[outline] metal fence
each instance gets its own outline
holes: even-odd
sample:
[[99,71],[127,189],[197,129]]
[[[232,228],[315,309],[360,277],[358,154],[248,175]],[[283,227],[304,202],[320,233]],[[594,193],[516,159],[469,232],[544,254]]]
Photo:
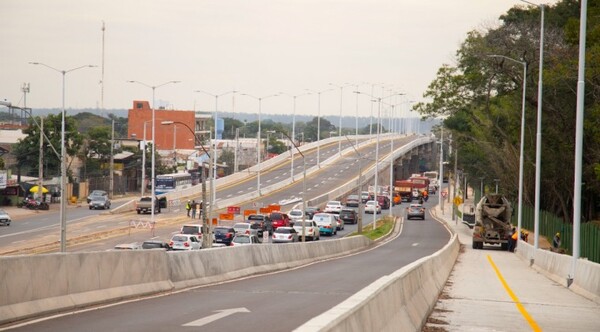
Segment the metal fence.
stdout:
[[[137,178],[128,176],[124,176],[114,175],[114,186],[113,190],[115,195],[123,195],[127,193],[136,192],[140,191],[139,183]],[[110,190],[110,176],[100,176],[96,177],[88,177],[89,186],[89,190],[103,190],[109,192]]]
[[[563,219],[545,211],[540,211],[539,234],[547,238],[551,242],[554,236],[558,232],[561,236],[561,248],[565,249],[571,255],[573,251],[573,225],[564,221]],[[593,223],[581,223],[580,256],[584,257],[593,262],[600,263],[600,227]],[[534,230],[534,208],[529,206],[523,206],[522,227],[530,230]],[[515,211],[515,223],[518,211],[518,207]]]

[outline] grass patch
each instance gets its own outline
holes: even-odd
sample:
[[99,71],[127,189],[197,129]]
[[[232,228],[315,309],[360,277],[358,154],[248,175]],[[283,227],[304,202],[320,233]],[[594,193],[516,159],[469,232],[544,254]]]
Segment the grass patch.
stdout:
[[[373,230],[372,224],[366,225],[363,229],[363,233],[361,234],[372,240],[375,240],[389,233],[394,226],[394,218],[392,217],[386,216],[376,221],[377,227]],[[351,234],[351,236],[359,234],[355,232]]]

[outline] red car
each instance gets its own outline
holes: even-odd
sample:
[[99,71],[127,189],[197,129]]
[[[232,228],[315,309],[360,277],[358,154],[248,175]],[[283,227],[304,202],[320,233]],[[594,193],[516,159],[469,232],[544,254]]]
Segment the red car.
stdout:
[[288,215],[280,211],[274,211],[270,213],[269,218],[271,222],[272,228],[274,230],[275,230],[279,227],[290,227],[290,219]]

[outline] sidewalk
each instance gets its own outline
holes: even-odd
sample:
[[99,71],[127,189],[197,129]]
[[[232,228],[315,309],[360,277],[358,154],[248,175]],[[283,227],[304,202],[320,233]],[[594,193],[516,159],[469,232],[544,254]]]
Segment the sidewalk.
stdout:
[[485,246],[483,250],[472,250],[472,231],[459,220],[453,221],[450,208],[447,204],[443,214],[439,205],[430,212],[446,222],[458,235],[461,245],[461,252],[443,291],[423,331],[586,331],[600,331],[600,305],[589,300],[552,281],[543,275],[530,268],[528,263],[513,253],[502,251],[499,247]]

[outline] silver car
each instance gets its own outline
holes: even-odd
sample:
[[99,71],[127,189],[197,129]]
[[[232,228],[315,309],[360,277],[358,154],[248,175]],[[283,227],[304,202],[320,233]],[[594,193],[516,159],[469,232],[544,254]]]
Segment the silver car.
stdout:
[[110,209],[111,203],[110,199],[106,196],[93,196],[90,202],[89,203],[89,208],[90,210],[95,209]]
[[425,208],[420,204],[410,204],[410,206],[406,208],[407,210],[407,219],[418,218],[424,220],[425,218]]
[[[305,238],[307,239],[314,240],[312,241],[321,239],[320,238],[320,231],[319,227],[315,221],[313,220],[306,220],[304,226]],[[294,225],[293,227],[296,231],[298,234],[299,241],[301,241],[302,236],[303,222],[301,221],[297,221]]]
[[0,209],[0,225],[3,225],[10,226],[11,220],[12,222],[11,218],[6,211]]

